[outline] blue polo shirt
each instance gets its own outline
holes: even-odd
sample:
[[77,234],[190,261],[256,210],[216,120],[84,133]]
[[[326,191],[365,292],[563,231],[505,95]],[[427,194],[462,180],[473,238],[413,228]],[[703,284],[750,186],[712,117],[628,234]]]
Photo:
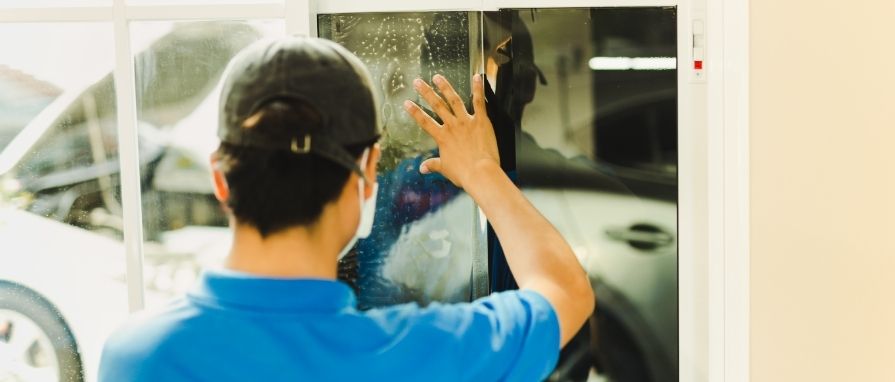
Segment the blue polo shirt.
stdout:
[[160,311],[140,314],[121,328],[107,340],[101,360],[99,379],[103,382],[143,381],[480,381],[539,381],[545,379],[556,365],[559,351],[559,325],[554,310],[545,298],[533,291],[514,291],[498,293],[467,304],[432,304],[425,308],[410,304],[366,311],[357,311],[355,295],[346,284],[334,280],[257,278],[246,275],[207,271],[194,290],[185,297]]

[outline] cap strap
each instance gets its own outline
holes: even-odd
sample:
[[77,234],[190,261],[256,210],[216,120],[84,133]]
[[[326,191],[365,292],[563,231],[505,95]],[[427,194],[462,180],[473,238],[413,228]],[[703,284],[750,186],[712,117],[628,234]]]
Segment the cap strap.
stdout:
[[327,137],[323,135],[315,134],[317,135],[306,134],[299,137],[295,137],[287,143],[282,141],[275,141],[271,139],[262,138],[256,135],[243,135],[236,137],[224,137],[222,141],[232,145],[271,150],[287,150],[297,155],[315,154],[334,162],[352,171],[369,183],[370,181],[364,172],[345,148]]
[[[358,174],[367,183],[371,183],[364,172],[357,163],[355,158],[352,157],[345,148],[329,139],[328,137],[319,135],[311,136],[306,134],[302,139],[294,138],[293,139],[290,151],[300,155],[309,152],[320,156],[330,160]],[[304,142],[299,148],[298,142]]]
[[294,153],[299,154],[303,154],[310,153],[311,143],[311,135],[307,133],[304,137],[302,146],[300,148],[298,145],[298,137],[293,138],[291,143],[290,150]]

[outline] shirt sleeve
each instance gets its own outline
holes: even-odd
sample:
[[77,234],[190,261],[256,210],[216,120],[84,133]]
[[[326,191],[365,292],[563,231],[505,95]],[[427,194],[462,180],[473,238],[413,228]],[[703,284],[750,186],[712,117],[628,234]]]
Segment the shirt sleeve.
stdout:
[[452,314],[458,314],[454,334],[457,341],[458,361],[463,381],[542,381],[552,372],[558,359],[560,347],[560,334],[558,319],[552,305],[539,293],[527,290],[496,293],[460,307],[455,305]]

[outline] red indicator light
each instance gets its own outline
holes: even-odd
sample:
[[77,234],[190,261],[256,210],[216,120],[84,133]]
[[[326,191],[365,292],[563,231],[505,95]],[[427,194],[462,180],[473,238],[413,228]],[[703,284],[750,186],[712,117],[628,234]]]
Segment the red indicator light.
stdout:
[[699,60],[695,61],[694,62],[694,69],[699,70],[703,69],[703,61]]

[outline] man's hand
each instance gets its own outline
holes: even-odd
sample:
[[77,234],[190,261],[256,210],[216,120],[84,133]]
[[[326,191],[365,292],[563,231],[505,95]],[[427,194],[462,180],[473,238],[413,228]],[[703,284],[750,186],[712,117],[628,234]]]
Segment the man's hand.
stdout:
[[434,139],[439,149],[440,157],[427,159],[420,165],[420,172],[425,174],[433,172],[442,174],[459,187],[463,188],[475,174],[478,168],[492,164],[499,164],[497,144],[493,129],[486,112],[483,80],[481,74],[473,77],[473,115],[468,113],[462,100],[446,79],[439,74],[432,78],[442,96],[438,95],[430,86],[420,79],[414,80],[414,87],[444,123],[439,124],[412,101],[405,101],[404,107],[417,123],[421,127]]
[[439,125],[413,102],[407,101],[405,107],[419,125],[433,137],[438,145],[441,157],[427,160],[421,166],[421,173],[436,172],[444,175],[458,186],[464,188],[486,215],[502,245],[510,268],[521,289],[528,289],[539,293],[551,303],[559,320],[562,346],[568,343],[594,310],[595,299],[588,277],[571,248],[561,235],[531,204],[500,168],[495,135],[486,113],[482,77],[474,77],[473,95],[474,115],[468,114],[460,98],[444,78],[438,74],[433,79],[444,98],[440,97],[422,80],[415,80],[416,89],[444,123]]

